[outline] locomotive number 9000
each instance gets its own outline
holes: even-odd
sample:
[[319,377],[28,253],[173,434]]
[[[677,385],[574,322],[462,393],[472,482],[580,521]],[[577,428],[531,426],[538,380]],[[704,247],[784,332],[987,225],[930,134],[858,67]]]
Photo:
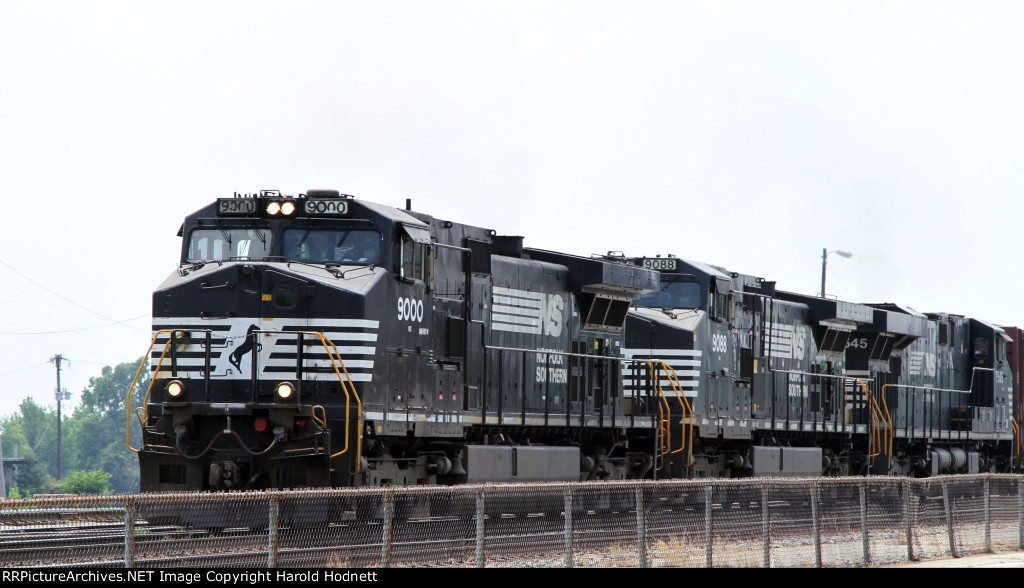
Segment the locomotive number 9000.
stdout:
[[251,215],[256,213],[256,200],[249,198],[225,198],[223,199],[218,199],[218,213],[222,215]]
[[415,322],[422,322],[423,318],[423,304],[422,300],[417,300],[409,298],[400,297],[397,301],[397,319]]
[[331,216],[346,215],[348,212],[348,201],[340,199],[307,199],[304,204],[304,210],[307,215],[312,216]]

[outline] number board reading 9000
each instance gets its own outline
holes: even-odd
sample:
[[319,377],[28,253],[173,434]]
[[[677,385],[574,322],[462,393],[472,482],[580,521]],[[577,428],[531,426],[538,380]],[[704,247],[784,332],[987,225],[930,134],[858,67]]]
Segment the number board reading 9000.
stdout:
[[679,269],[678,258],[671,257],[665,258],[656,257],[658,258],[640,258],[639,261],[641,266],[646,269],[657,270],[665,272],[673,272],[678,273]]
[[235,215],[244,216],[248,216],[255,215],[257,211],[257,201],[252,198],[219,198],[217,202],[218,215],[223,216],[231,216]]
[[326,199],[309,198],[304,201],[304,211],[307,216],[343,216],[348,214],[348,209],[349,201],[345,199],[332,198]]

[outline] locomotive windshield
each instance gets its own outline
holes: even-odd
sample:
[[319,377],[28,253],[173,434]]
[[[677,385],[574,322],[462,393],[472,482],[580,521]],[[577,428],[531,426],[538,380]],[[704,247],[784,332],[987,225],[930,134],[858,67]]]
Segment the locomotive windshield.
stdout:
[[665,276],[663,273],[661,289],[657,292],[646,294],[639,297],[633,302],[633,306],[663,308],[700,308],[701,290],[699,283],[686,281],[670,282],[665,281]]
[[380,252],[381,236],[376,231],[364,230],[312,229],[291,229],[284,232],[284,257],[289,260],[348,263],[375,264],[380,262]]
[[287,229],[283,235],[282,253],[272,252],[274,233],[267,229],[230,227],[194,230],[189,239],[188,261],[270,260],[306,261],[328,263],[379,264],[381,260],[381,237],[378,232],[370,230],[320,229]]
[[219,228],[215,229],[199,229],[192,232],[189,245],[188,261],[222,261],[234,259],[240,259],[261,260],[270,254],[272,236],[269,231],[252,228]]

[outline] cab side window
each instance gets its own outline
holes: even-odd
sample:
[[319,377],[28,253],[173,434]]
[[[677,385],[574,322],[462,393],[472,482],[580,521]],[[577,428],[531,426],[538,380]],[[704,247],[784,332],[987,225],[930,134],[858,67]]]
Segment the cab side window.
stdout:
[[711,287],[710,296],[710,316],[713,318],[728,321],[730,318],[729,292],[724,293],[719,291],[714,282]]
[[403,235],[400,242],[401,252],[401,277],[407,279],[428,282],[430,264],[430,251],[429,247],[408,237]]

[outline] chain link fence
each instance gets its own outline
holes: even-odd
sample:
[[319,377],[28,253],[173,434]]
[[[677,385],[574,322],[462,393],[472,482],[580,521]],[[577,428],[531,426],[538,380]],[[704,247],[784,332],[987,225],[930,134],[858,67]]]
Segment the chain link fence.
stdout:
[[0,567],[301,567],[305,568],[474,567],[859,567],[1024,549],[1024,476],[983,474],[913,479],[886,477],[846,478],[779,478],[515,484],[217,493],[180,493],[89,496],[48,496],[0,501]]

